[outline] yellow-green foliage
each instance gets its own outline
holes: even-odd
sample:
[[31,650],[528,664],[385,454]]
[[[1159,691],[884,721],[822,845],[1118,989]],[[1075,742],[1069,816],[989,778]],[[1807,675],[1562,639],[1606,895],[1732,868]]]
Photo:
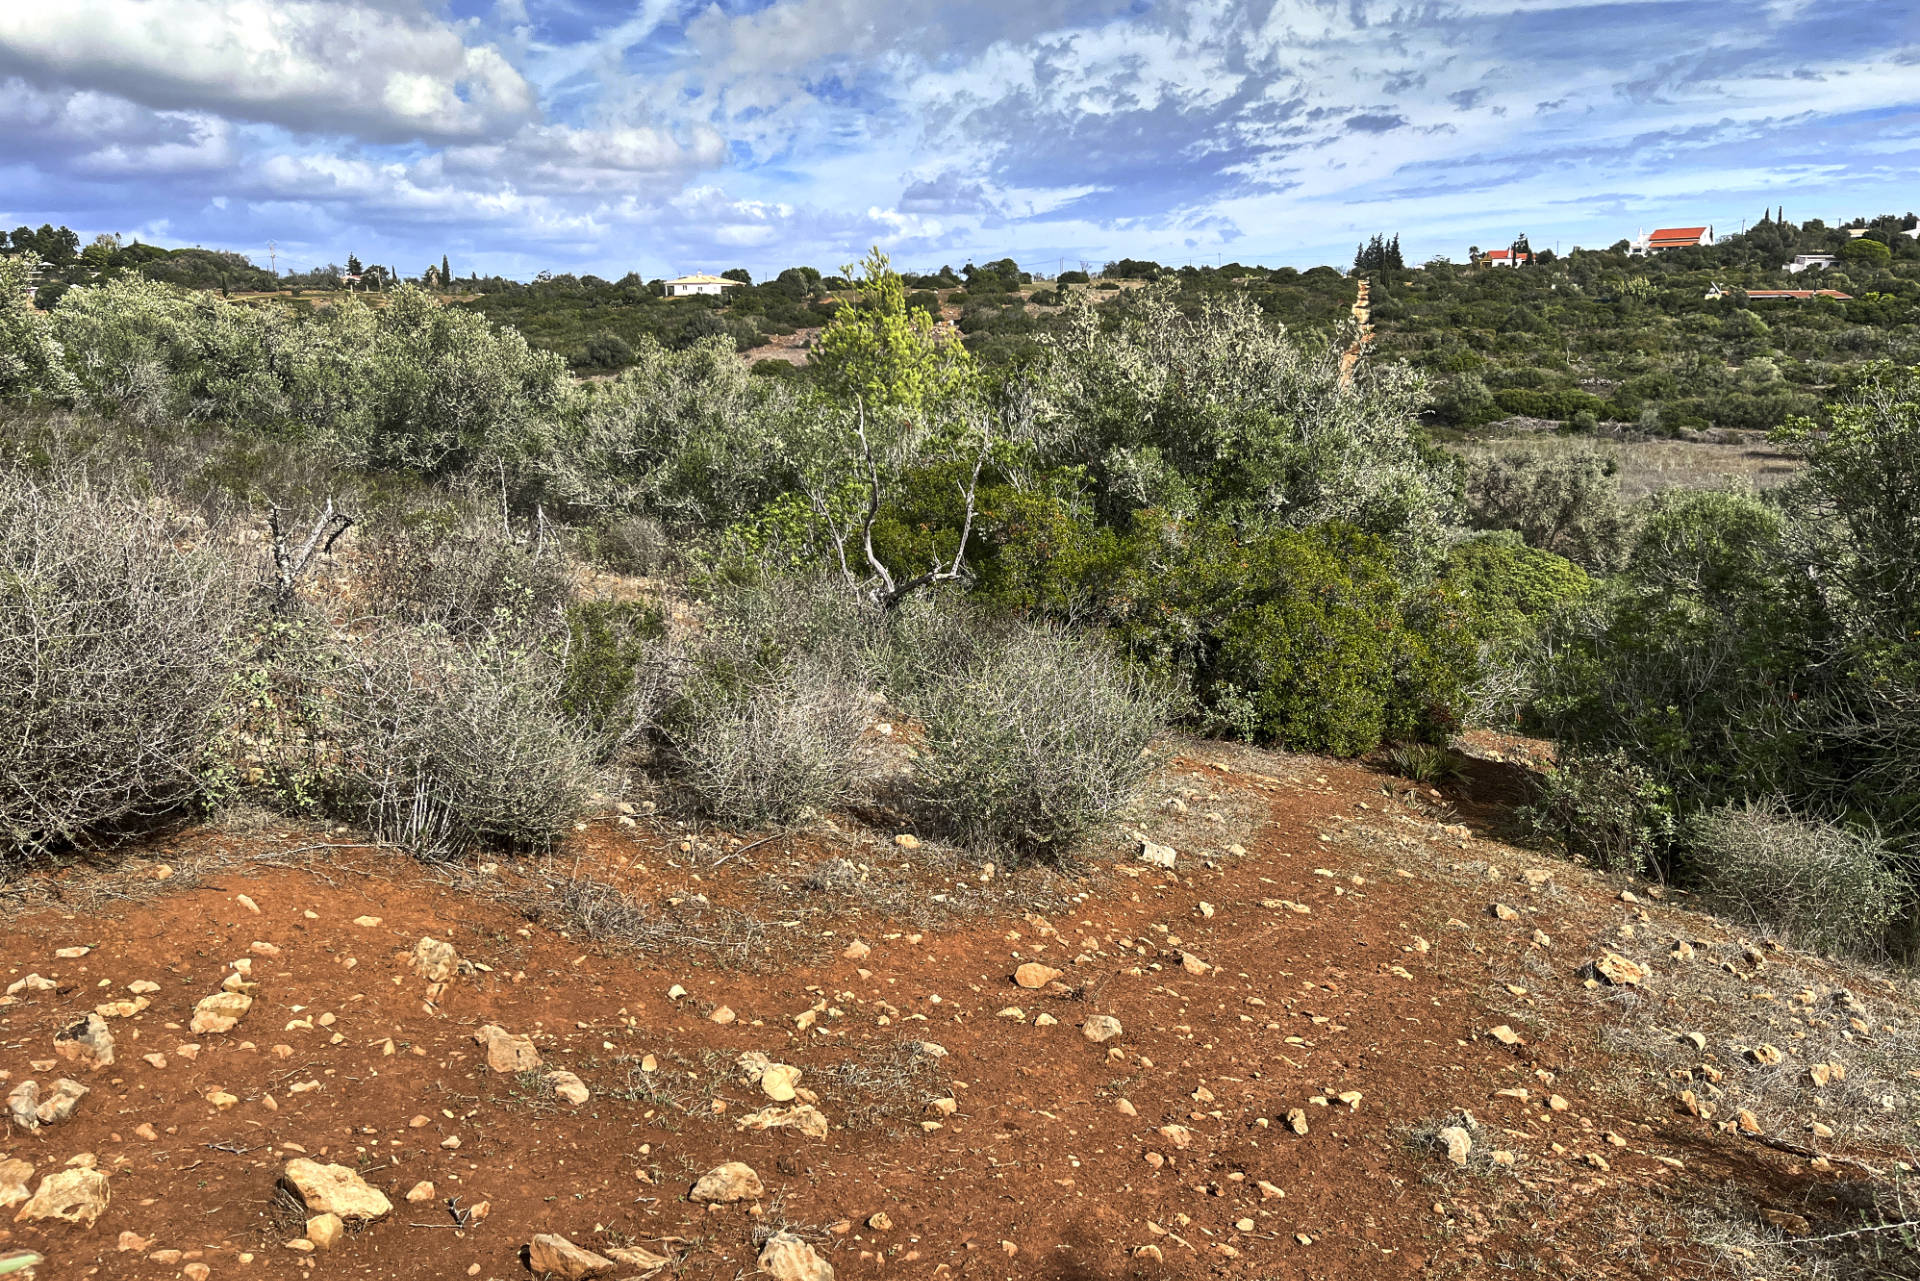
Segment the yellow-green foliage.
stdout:
[[[870,409],[893,409],[917,419],[928,406],[964,392],[975,373],[972,358],[961,343],[938,338],[933,317],[924,309],[908,307],[904,282],[891,268],[888,257],[876,247],[857,269],[858,302],[838,310],[817,341],[814,359],[831,387],[849,399],[857,399]],[[855,278],[856,267],[844,268],[849,278]]]

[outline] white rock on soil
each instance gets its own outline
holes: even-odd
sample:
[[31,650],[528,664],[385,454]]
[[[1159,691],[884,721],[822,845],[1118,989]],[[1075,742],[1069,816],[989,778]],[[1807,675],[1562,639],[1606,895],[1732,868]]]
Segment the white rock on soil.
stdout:
[[1122,1035],[1123,1029],[1119,1019],[1109,1015],[1091,1015],[1083,1022],[1081,1031],[1087,1040],[1097,1043],[1103,1043]]
[[612,1260],[577,1245],[566,1238],[555,1234],[542,1234],[534,1236],[528,1247],[529,1267],[535,1276],[549,1275],[571,1281],[579,1281],[612,1272],[618,1265]]
[[108,1207],[111,1197],[107,1174],[88,1168],[67,1168],[48,1175],[15,1217],[15,1222],[31,1222],[56,1219],[82,1226],[91,1226]]
[[195,1034],[215,1034],[230,1031],[250,1010],[253,998],[239,991],[222,991],[204,998],[197,1004],[190,1025],[190,1031]]
[[383,1193],[369,1185],[356,1171],[337,1164],[325,1164],[303,1157],[287,1161],[282,1177],[312,1215],[332,1213],[347,1221],[376,1221],[392,1213],[392,1204]]
[[89,1013],[86,1017],[56,1032],[54,1039],[54,1050],[60,1058],[96,1069],[114,1064],[114,1038],[106,1022],[96,1013]]
[[744,1163],[733,1160],[716,1167],[704,1174],[693,1186],[690,1196],[693,1201],[704,1203],[733,1203],[758,1197],[764,1195],[764,1185],[755,1171]]
[[485,1047],[488,1065],[496,1072],[511,1073],[536,1069],[542,1065],[542,1059],[529,1037],[515,1035],[496,1025],[489,1024],[482,1027],[474,1034],[474,1041]]
[[758,1267],[779,1281],[834,1281],[834,1269],[808,1242],[790,1232],[780,1231],[768,1239],[758,1259]]

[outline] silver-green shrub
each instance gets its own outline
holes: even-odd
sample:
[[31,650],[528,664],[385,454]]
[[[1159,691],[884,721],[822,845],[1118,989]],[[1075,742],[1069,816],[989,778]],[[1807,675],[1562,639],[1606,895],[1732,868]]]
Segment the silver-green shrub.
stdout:
[[1901,909],[1902,884],[1885,843],[1876,835],[1792,813],[1779,800],[1730,805],[1707,812],[1694,822],[1692,856],[1702,896],[1717,910],[1735,919],[1776,929],[1802,945],[1827,952],[1870,952],[1876,950]]
[[1002,625],[950,653],[950,662],[923,674],[906,695],[907,709],[923,723],[924,747],[911,783],[910,800],[935,826],[963,844],[1017,861],[1066,852],[1080,836],[1117,816],[1155,765],[1148,746],[1165,725],[1165,698],[1105,647],[1060,628],[1024,622]]
[[582,812],[597,783],[595,763],[600,753],[591,733],[563,705],[564,669],[551,653],[488,633],[463,644],[436,627],[393,626],[341,647],[333,712],[338,761],[331,807],[380,838],[424,855],[452,855],[480,845],[539,850],[549,847]]
[[126,494],[38,484],[17,475],[0,476],[0,854],[31,855],[104,836],[115,827],[179,809],[201,792],[210,751],[230,717],[229,684],[234,672],[234,638],[247,603],[248,578],[228,550],[167,505]]

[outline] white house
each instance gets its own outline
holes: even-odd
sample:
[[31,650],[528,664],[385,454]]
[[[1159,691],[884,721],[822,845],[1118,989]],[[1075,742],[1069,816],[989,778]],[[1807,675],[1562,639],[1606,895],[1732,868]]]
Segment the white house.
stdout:
[[1824,269],[1836,267],[1838,260],[1835,255],[1826,254],[1803,254],[1795,256],[1792,262],[1784,265],[1784,270],[1791,274],[1798,274],[1809,269]]
[[1668,249],[1690,246],[1703,246],[1710,247],[1715,243],[1711,225],[1686,227],[1660,228],[1648,233],[1643,230],[1629,248],[1630,255],[1643,256]]
[[668,298],[698,295],[719,296],[726,288],[739,286],[740,282],[709,274],[697,273],[664,282],[665,293]]
[[1498,249],[1488,251],[1482,254],[1479,260],[1483,264],[1491,266],[1517,267],[1529,261],[1530,255],[1523,253],[1516,254],[1512,249]]

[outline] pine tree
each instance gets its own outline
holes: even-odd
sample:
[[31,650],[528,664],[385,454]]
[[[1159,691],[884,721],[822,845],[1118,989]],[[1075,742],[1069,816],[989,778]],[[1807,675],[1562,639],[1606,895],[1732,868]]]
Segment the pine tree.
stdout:
[[451,287],[452,278],[447,256],[443,253],[440,266],[440,282],[443,288]]

